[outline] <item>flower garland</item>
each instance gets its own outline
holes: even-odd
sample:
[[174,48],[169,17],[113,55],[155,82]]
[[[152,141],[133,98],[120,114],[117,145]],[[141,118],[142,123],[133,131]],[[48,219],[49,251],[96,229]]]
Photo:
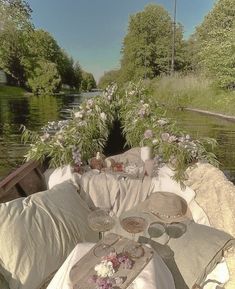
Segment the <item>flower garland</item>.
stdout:
[[115,116],[115,103],[114,99],[117,88],[116,84],[111,86],[107,87],[102,96],[98,96],[85,101],[80,105],[78,110],[71,110],[71,119],[57,122],[50,122],[42,128],[42,135],[31,131],[24,127],[23,130],[22,138],[25,143],[31,142],[30,147],[26,155],[26,160],[33,159],[39,161],[43,161],[48,157],[50,160],[50,166],[57,167],[69,164],[74,164],[79,165],[93,156],[98,151],[102,151],[107,141]]
[[102,152],[107,140],[115,118],[120,120],[125,138],[129,147],[143,146],[147,145],[153,148],[156,163],[160,167],[168,163],[175,172],[174,178],[178,181],[184,180],[186,168],[198,161],[205,161],[217,166],[218,164],[215,156],[212,152],[217,141],[209,138],[199,139],[195,139],[178,128],[175,123],[166,117],[166,112],[152,96],[144,86],[142,82],[137,83],[130,83],[126,89],[118,89],[116,84],[112,84],[106,88],[102,95],[86,100],[80,105],[78,110],[71,111],[71,119],[55,122],[51,122],[42,128],[42,134],[40,134],[30,131],[24,127],[23,132],[23,140],[26,142],[31,141],[30,148],[26,156],[27,160],[32,159],[42,161],[49,157],[51,166],[56,167],[62,166],[67,164],[80,165],[94,156],[97,151]]
[[210,138],[194,139],[188,134],[178,128],[175,123],[166,117],[166,111],[159,105],[157,101],[153,99],[148,91],[144,87],[140,81],[139,83],[130,83],[126,90],[122,94],[119,105],[120,117],[127,143],[130,147],[141,146],[149,146],[153,148],[155,160],[160,168],[167,163],[175,172],[174,178],[178,181],[183,180],[186,178],[185,172],[188,167],[198,161],[205,161],[217,166],[218,162],[215,155],[211,152],[216,145],[216,141]]
[[96,288],[99,289],[112,289],[114,285],[115,286],[120,285],[125,281],[125,277],[114,277],[115,272],[117,271],[120,266],[122,266],[124,270],[125,269],[132,269],[134,263],[126,254],[122,253],[118,254],[116,252],[112,252],[108,255],[103,257],[101,263],[97,264],[95,267],[96,274],[91,276],[88,281],[96,284]]

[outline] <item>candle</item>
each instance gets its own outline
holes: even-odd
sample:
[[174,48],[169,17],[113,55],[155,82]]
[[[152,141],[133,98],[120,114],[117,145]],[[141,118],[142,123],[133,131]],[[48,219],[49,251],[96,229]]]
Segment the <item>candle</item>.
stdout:
[[144,162],[147,160],[151,159],[152,155],[152,148],[148,146],[143,146],[145,147],[141,147],[141,152],[140,150],[141,158]]

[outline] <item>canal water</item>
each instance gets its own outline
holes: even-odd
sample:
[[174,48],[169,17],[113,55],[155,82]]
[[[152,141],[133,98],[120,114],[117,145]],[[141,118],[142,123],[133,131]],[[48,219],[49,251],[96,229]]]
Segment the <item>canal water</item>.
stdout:
[[80,95],[41,96],[17,96],[7,97],[1,96],[0,99],[0,179],[1,179],[18,166],[20,166],[24,160],[24,156],[27,148],[21,143],[21,133],[20,129],[21,125],[25,125],[29,129],[37,131],[49,121],[64,119],[68,116],[67,108],[68,109],[78,106],[80,102],[87,98],[94,96],[96,93],[84,93]]
[[[38,130],[49,121],[67,118],[67,109],[78,106],[81,101],[94,95],[90,93],[80,95],[46,96],[38,96],[0,97],[0,179],[2,178],[23,162],[23,157],[26,150],[25,146],[21,143],[20,136],[21,134],[19,129],[21,124],[32,130]],[[180,127],[190,134],[196,137],[214,137],[218,142],[218,146],[216,150],[216,154],[220,163],[220,168],[223,170],[230,180],[235,181],[235,123],[211,116],[207,116],[193,112],[183,111],[170,112],[168,116],[176,121]]]

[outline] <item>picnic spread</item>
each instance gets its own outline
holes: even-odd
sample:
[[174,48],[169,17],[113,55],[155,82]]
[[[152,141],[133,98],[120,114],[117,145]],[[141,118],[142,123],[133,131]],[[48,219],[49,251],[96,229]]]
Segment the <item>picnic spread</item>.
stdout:
[[[139,276],[144,273],[153,262],[157,263],[157,267],[161,267],[165,274],[170,274],[172,278],[160,278],[157,270],[152,270],[145,282],[133,282],[130,288],[145,288],[151,284],[155,288],[168,289],[172,288],[181,289],[193,288],[193,286],[210,289],[227,282],[229,278],[229,274],[226,262],[223,257],[223,252],[232,246],[233,239],[230,235],[210,227],[207,215],[195,200],[195,192],[187,186],[183,187],[172,178],[174,173],[170,167],[166,165],[159,169],[156,175],[151,176],[143,175],[142,169],[137,172],[132,170],[132,174],[121,171],[102,171],[94,169],[81,174],[74,173],[70,165],[56,170],[47,178],[49,187],[69,179],[78,189],[80,195],[91,209],[108,207],[112,210],[118,220],[115,225],[110,231],[131,240],[130,234],[122,228],[120,220],[129,216],[139,216],[147,220],[147,227],[145,231],[135,235],[135,240],[146,244],[154,249],[154,257]],[[77,247],[59,270],[50,284],[48,289],[72,288],[68,277],[73,266],[81,257],[81,253],[76,253]],[[137,168],[140,163],[140,152],[138,147],[120,155],[112,156],[111,160],[121,163],[135,164]],[[155,224],[155,231],[161,227],[162,234],[152,239],[147,229],[151,224]],[[169,204],[170,196],[174,196],[171,207],[163,206]],[[174,212],[175,205],[184,210]],[[161,282],[163,280],[173,280],[173,284]],[[92,244],[87,244],[87,252],[91,248]],[[161,202],[158,208],[153,207]]]

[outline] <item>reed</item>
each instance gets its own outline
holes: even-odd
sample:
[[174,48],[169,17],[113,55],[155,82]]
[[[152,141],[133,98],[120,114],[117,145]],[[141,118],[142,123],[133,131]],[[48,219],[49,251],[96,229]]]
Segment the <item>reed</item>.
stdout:
[[235,104],[234,100],[235,96],[235,91],[224,90],[215,86],[213,81],[201,75],[197,76],[192,74],[186,75],[181,75],[177,74],[173,76],[166,76],[149,81],[148,85],[152,89],[153,97],[163,104],[170,108],[182,108],[186,107],[202,109],[225,114],[230,115],[235,115]]

